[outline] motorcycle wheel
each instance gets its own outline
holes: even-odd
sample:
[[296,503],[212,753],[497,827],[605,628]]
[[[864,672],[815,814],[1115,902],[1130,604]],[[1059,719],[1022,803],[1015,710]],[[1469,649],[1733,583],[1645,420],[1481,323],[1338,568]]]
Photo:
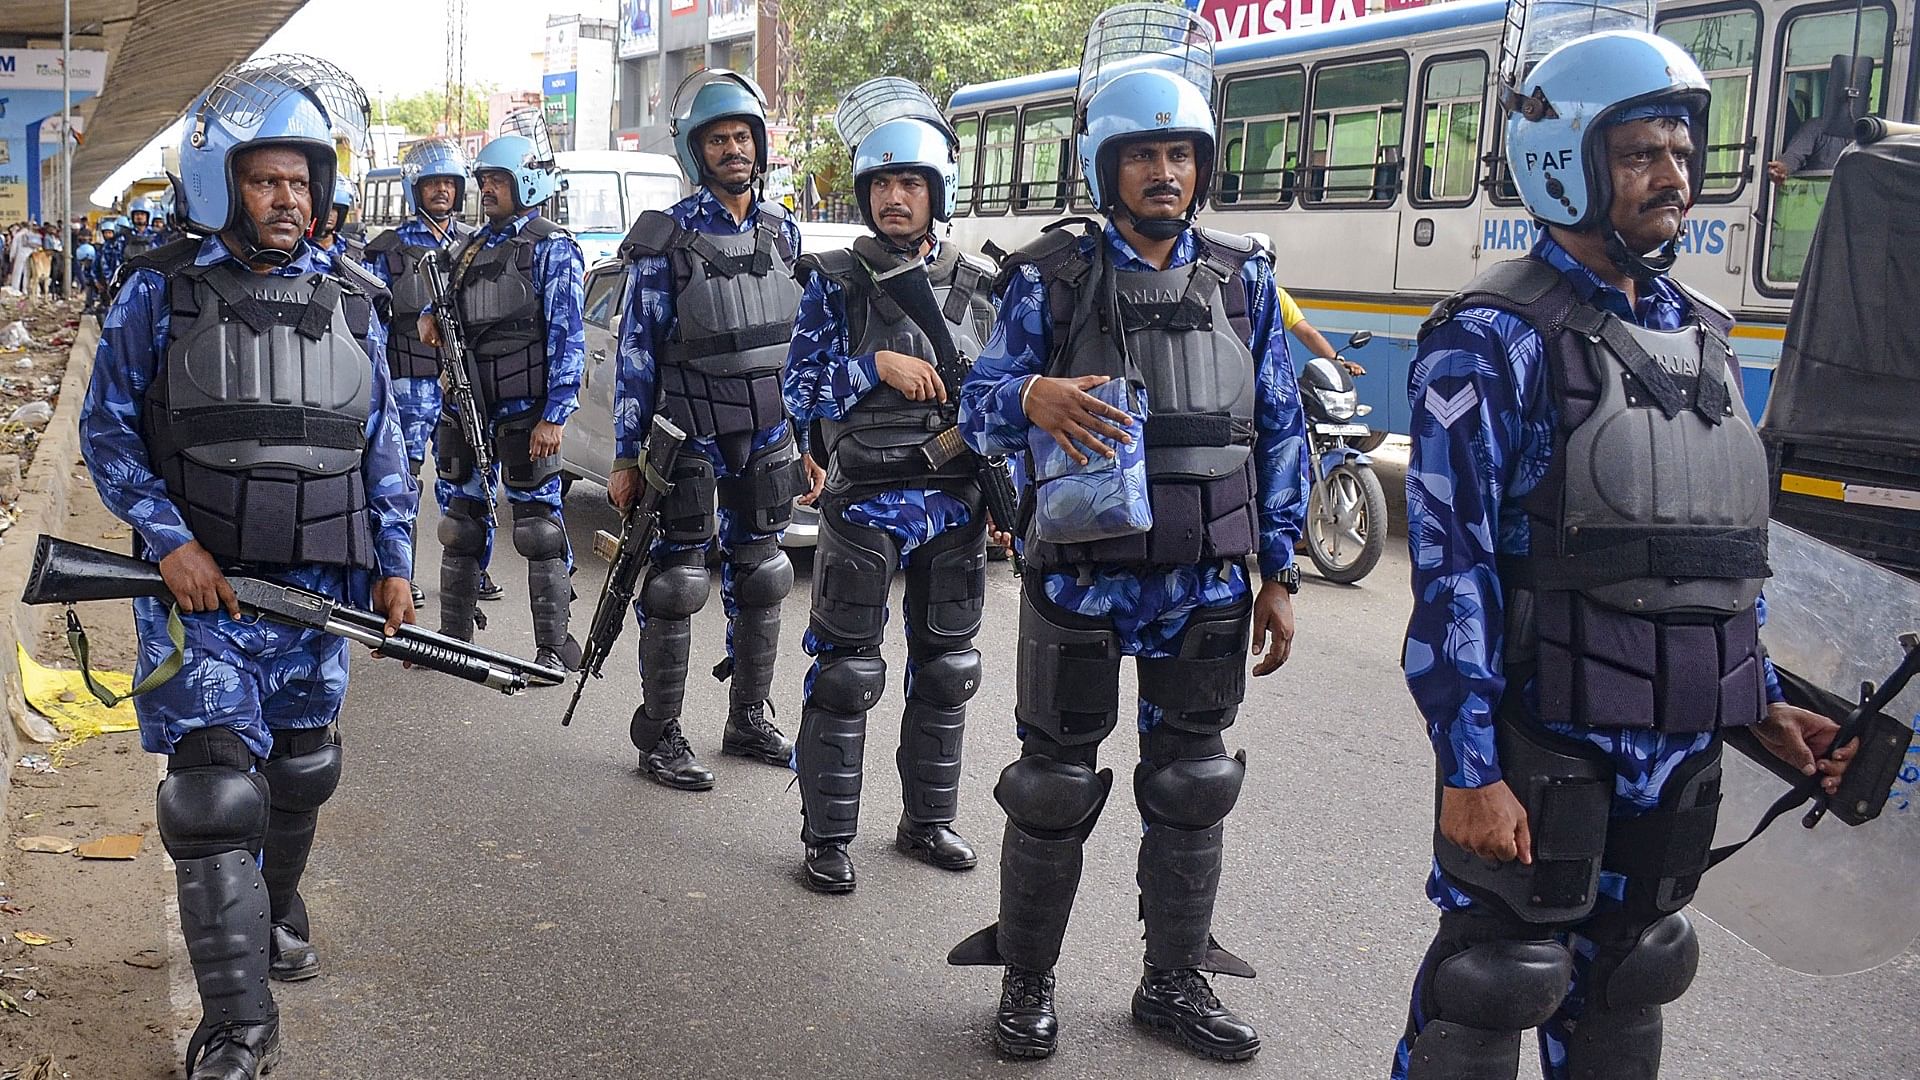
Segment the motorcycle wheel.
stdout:
[[1311,489],[1307,511],[1306,528],[1309,555],[1323,577],[1338,584],[1351,584],[1364,578],[1376,565],[1384,549],[1387,530],[1386,498],[1377,476],[1370,466],[1349,462],[1336,467]]

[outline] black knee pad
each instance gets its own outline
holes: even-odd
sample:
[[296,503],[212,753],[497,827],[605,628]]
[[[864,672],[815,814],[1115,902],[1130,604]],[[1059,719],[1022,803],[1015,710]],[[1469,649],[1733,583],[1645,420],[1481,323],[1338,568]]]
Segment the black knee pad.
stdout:
[[485,508],[476,500],[455,497],[450,503],[438,526],[438,538],[446,554],[477,557],[484,553],[486,542]]
[[561,458],[558,453],[535,459],[531,454],[531,439],[533,430],[543,419],[539,411],[531,409],[499,421],[494,432],[504,484],[514,490],[535,490],[561,471]]
[[[316,811],[332,796],[340,779],[342,763],[342,750],[335,725],[315,731],[275,731],[274,753],[260,771],[268,782],[271,808],[282,812],[299,813]],[[282,753],[283,738],[290,752]]]
[[1699,959],[1699,942],[1691,923],[1683,913],[1675,912],[1660,918],[1645,927],[1617,959],[1607,957],[1604,944],[1597,965],[1595,992],[1607,1008],[1617,1009],[1645,1005],[1663,1005],[1677,1000],[1688,988],[1696,975]]
[[972,648],[937,655],[917,663],[911,680],[910,695],[938,707],[951,708],[964,705],[978,689],[982,666],[980,653]]
[[1205,829],[1222,822],[1236,803],[1245,775],[1244,752],[1233,757],[1222,753],[1202,758],[1179,758],[1160,766],[1144,761],[1136,767],[1134,783],[1138,810],[1145,821],[1185,829]]
[[885,660],[876,655],[822,656],[820,669],[815,676],[809,699],[812,704],[829,711],[842,714],[859,714],[869,711],[884,691],[886,668]]
[[773,542],[769,542],[772,551],[756,562],[748,563],[744,557],[763,554],[757,550],[748,551],[744,546],[733,553],[736,561],[733,579],[734,599],[740,607],[760,608],[778,606],[791,591],[794,581],[793,565],[786,553]]
[[1492,940],[1476,942],[1436,963],[1427,979],[1426,998],[1430,1018],[1498,1032],[1513,1032],[1536,1028],[1554,1016],[1567,992],[1572,972],[1572,958],[1565,947],[1550,939],[1528,940]]
[[1041,839],[1083,838],[1090,832],[1106,800],[1112,784],[1112,770],[1095,771],[1086,765],[1063,761],[1041,754],[1027,754],[1003,769],[993,794],[1014,825]]
[[158,787],[156,798],[156,824],[167,852],[176,860],[201,859],[239,849],[258,854],[267,829],[269,810],[269,785],[262,775],[229,765],[219,764],[169,771]]
[[512,506],[513,528],[513,543],[516,551],[528,560],[549,560],[566,558],[567,544],[564,526],[551,507],[541,503],[519,503]]
[[703,608],[709,594],[709,575],[703,561],[690,564],[670,565],[652,569],[645,580],[641,594],[641,608],[649,618],[678,619],[689,618]]

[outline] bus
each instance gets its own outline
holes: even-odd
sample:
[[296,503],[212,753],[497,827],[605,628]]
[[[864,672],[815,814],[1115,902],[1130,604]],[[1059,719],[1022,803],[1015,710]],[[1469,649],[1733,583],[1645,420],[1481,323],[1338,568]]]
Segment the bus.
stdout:
[[[1418,327],[1432,305],[1494,263],[1526,253],[1539,234],[1506,173],[1501,149],[1503,117],[1489,93],[1506,9],[1505,0],[1458,0],[1220,46],[1216,56],[1217,168],[1202,224],[1234,233],[1264,233],[1275,244],[1277,278],[1331,341],[1362,329],[1374,336],[1354,357],[1368,369],[1357,381],[1375,426],[1406,434],[1411,416],[1405,390]],[[1863,111],[1890,119],[1913,120],[1920,95],[1920,39],[1914,35],[1914,0],[1703,0],[1659,4],[1656,32],[1690,50],[1712,87],[1702,196],[1685,223],[1675,275],[1736,313],[1735,341],[1748,404],[1758,418],[1780,354],[1786,319],[1831,174],[1816,161],[1776,183],[1767,170],[1805,128],[1810,136],[1843,108],[1849,87],[1864,92]],[[1017,248],[1063,214],[1091,214],[1074,153],[1074,69],[962,87],[947,109],[962,148],[955,238],[967,248]]]
[[[630,151],[563,151],[555,155],[562,182],[561,190],[544,209],[550,218],[569,229],[580,244],[588,267],[614,256],[632,221],[648,209],[664,210],[683,197],[685,186],[676,160],[668,155]],[[362,183],[361,217],[370,239],[406,219],[402,172],[397,166],[371,170]],[[471,225],[482,221],[477,190],[470,188],[460,216]]]

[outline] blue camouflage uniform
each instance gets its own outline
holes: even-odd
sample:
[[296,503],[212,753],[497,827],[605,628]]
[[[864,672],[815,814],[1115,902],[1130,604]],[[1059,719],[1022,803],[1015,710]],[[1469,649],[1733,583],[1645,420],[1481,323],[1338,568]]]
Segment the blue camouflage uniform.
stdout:
[[[263,620],[235,621],[223,612],[185,614],[185,665],[176,677],[134,700],[144,749],[166,755],[188,731],[222,725],[234,730],[257,758],[269,757],[273,729],[320,728],[333,722],[346,693],[349,643],[335,636]],[[193,538],[152,464],[143,434],[142,409],[168,344],[170,317],[165,278],[145,267],[132,273],[107,313],[92,380],[80,419],[83,453],[105,506],[133,527],[140,556],[157,562]],[[413,567],[408,528],[417,508],[418,490],[410,475],[395,411],[388,389],[384,330],[375,319],[371,329],[373,382],[363,472],[376,528],[375,553],[379,576],[409,578]],[[362,607],[368,605],[373,574],[340,566],[306,564],[256,569],[258,573]],[[143,678],[172,653],[165,604],[145,598],[133,601],[140,651],[134,677]],[[304,242],[294,261],[274,274],[291,277],[331,269],[332,259]],[[218,238],[203,239],[194,263],[205,267],[233,257]]]
[[[545,422],[564,424],[577,408],[585,363],[584,323],[582,315],[584,259],[578,244],[570,236],[552,236],[535,243],[532,267],[533,282],[542,294],[546,321],[547,394],[542,399],[510,399],[491,403],[494,422],[538,407]],[[561,478],[557,473],[532,490],[506,489],[511,503],[538,502],[551,508],[557,518],[562,506]],[[538,215],[537,209],[528,209],[503,223],[490,222],[481,229],[480,246],[487,249],[508,241]],[[476,470],[459,484],[436,480],[436,497],[444,509],[455,496],[481,502],[487,494]],[[493,537],[489,528],[487,545],[490,551]],[[497,483],[500,463],[493,464]]]
[[[1554,449],[1555,411],[1540,334],[1512,313],[1468,307],[1424,337],[1410,376],[1413,446],[1406,487],[1414,605],[1406,636],[1404,663],[1407,683],[1427,725],[1446,786],[1476,789],[1503,779],[1495,745],[1495,714],[1507,688],[1502,668],[1505,625],[1497,559],[1529,553],[1529,523],[1520,503],[1547,474]],[[1611,815],[1629,818],[1655,808],[1677,766],[1715,741],[1713,732],[1671,734],[1651,729],[1552,725],[1550,729],[1600,748],[1617,771]],[[1566,275],[1577,298],[1649,329],[1678,330],[1691,318],[1691,301],[1663,275],[1644,287],[1637,305],[1576,260],[1551,237],[1542,236],[1531,253]],[[1594,945],[1578,934],[1561,934],[1575,955],[1573,986],[1557,1014],[1540,1030],[1543,1071],[1552,1080],[1565,1080],[1566,1040],[1583,1007]],[[1434,865],[1426,894],[1444,912],[1470,910],[1476,903]],[[1624,898],[1625,878],[1603,869],[1595,914],[1619,908]],[[1397,1047],[1392,1077],[1406,1077],[1412,1036],[1423,1026],[1421,986],[1414,987],[1413,1031]],[[1768,701],[1783,700],[1771,663],[1765,667]],[[1520,688],[1529,711],[1533,701],[1531,685]]]
[[[615,410],[615,469],[632,466],[638,463],[657,403],[657,358],[675,327],[675,281],[667,258],[643,255],[629,268],[628,297],[619,332],[619,377]],[[712,234],[745,233],[758,226],[757,209],[740,222],[705,186],[665,211],[680,227]],[[718,541],[722,552],[731,553],[736,546],[778,538],[776,534],[758,533],[723,506],[717,507]],[[689,436],[680,453],[698,454],[712,463],[716,479],[733,475],[715,439]],[[737,612],[734,563],[728,558],[722,568],[722,603],[729,622],[727,654],[732,657],[732,622]],[[748,454],[755,454],[785,438],[791,425],[785,420],[755,433]],[[685,552],[705,545],[658,540],[651,556],[657,565],[667,553]],[[783,231],[793,257],[800,255],[800,232],[791,218],[783,220]],[[644,627],[647,619],[637,599],[634,608],[638,625]]]
[[[784,382],[784,397],[795,424],[805,431],[814,420],[844,420],[865,395],[881,383],[874,353],[851,355],[844,290],[825,274],[810,274],[801,296]],[[903,569],[916,548],[940,533],[969,525],[972,516],[966,501],[945,491],[904,488],[880,492],[847,506],[842,514],[853,525],[885,531],[897,540]],[[836,646],[819,638],[810,627],[802,639],[805,651],[816,658]],[[805,679],[808,693],[821,665],[816,662]],[[940,251],[936,241],[923,260],[930,266]],[[914,674],[911,658],[906,672],[909,684]],[[948,395],[958,394],[958,387],[948,387]]]
[[[1258,488],[1260,573],[1275,576],[1290,567],[1303,526],[1308,483],[1305,468],[1305,431],[1294,368],[1278,318],[1279,304],[1268,257],[1256,253],[1243,267],[1252,328],[1249,346],[1257,360],[1255,464]],[[1112,620],[1124,655],[1166,657],[1195,609],[1234,606],[1250,593],[1245,567],[1236,561],[1151,570],[1097,565],[1084,580],[1071,570],[1047,573],[1043,589],[1051,602],[1078,614]],[[1052,325],[1045,288],[1037,270],[1027,264],[1011,279],[1001,297],[993,333],[960,393],[960,427],[969,444],[982,454],[1024,454],[1030,425],[1020,401],[1026,378],[1046,373]],[[1101,233],[1116,271],[1158,270],[1138,256],[1110,222]],[[1190,232],[1180,235],[1168,266],[1187,265],[1196,258],[1196,242]],[[1138,708],[1138,727],[1143,734],[1157,726],[1162,710],[1142,699]],[[1082,239],[1083,251],[1092,252],[1093,239]]]
[[96,245],[95,275],[97,280],[103,287],[111,283],[123,260],[126,241],[123,237],[117,233],[114,237],[101,239]]
[[[440,382],[437,377],[392,379],[392,391],[399,415],[409,459],[417,462],[425,460],[442,411]],[[438,248],[445,246],[433,228],[416,216],[392,229],[407,246]],[[389,287],[393,284],[386,259],[374,256],[365,262],[367,269]],[[450,220],[449,228],[457,228],[457,223]]]

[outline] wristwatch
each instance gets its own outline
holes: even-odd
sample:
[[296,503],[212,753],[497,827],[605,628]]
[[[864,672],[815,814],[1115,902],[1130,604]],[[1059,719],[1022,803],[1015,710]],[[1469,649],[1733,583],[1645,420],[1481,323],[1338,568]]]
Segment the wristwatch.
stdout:
[[1290,565],[1280,573],[1264,576],[1263,581],[1281,584],[1287,590],[1290,595],[1296,594],[1301,590],[1302,574],[1298,565]]

